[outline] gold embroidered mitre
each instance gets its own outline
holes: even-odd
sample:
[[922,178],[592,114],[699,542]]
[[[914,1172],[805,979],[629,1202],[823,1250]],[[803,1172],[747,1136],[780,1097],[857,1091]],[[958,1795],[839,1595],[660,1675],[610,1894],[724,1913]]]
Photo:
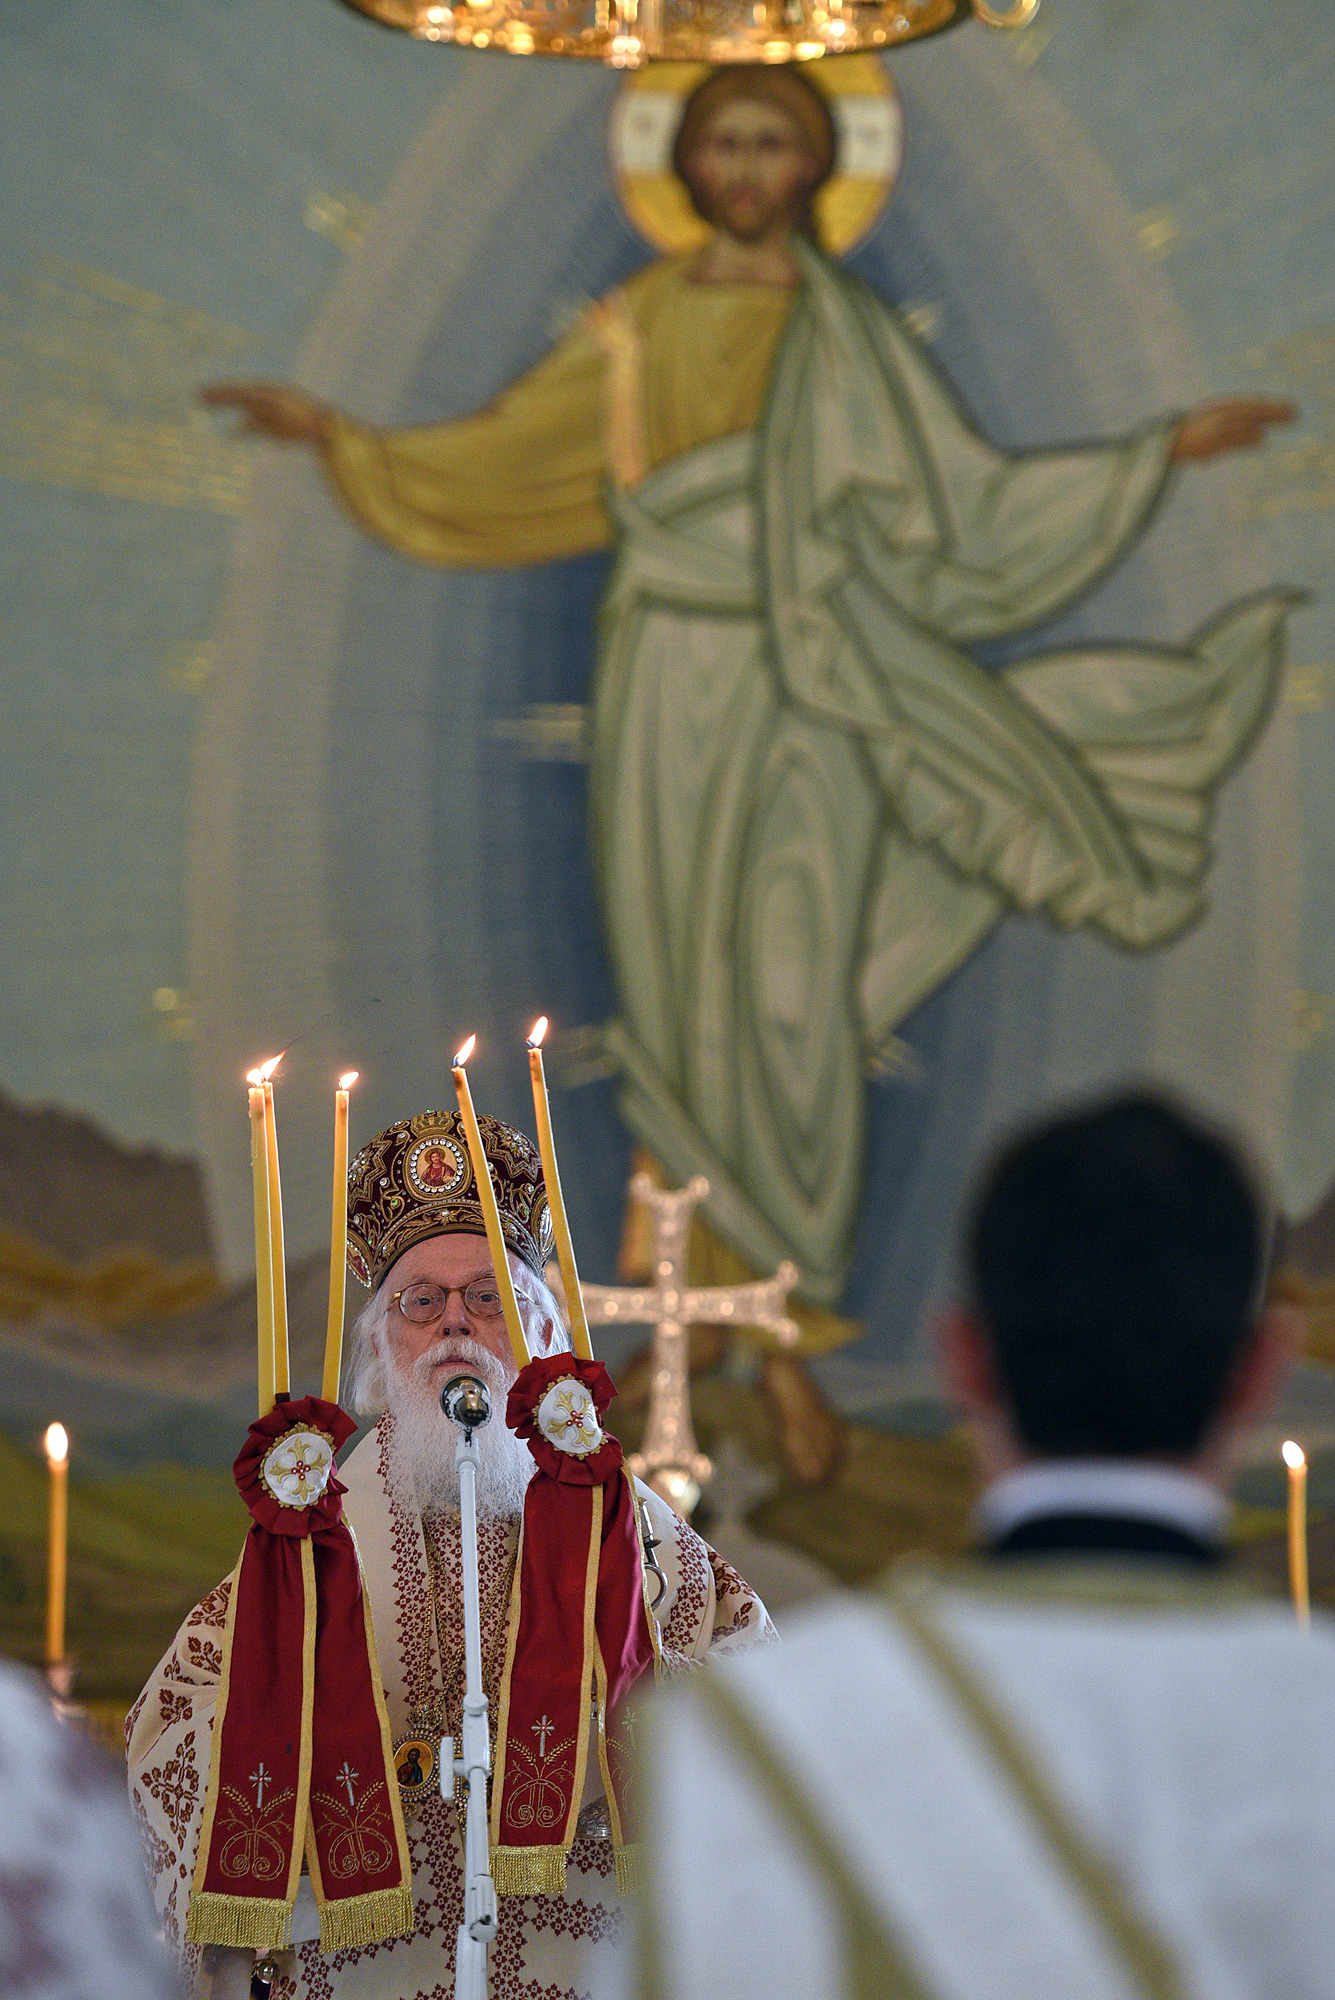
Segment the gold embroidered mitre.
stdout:
[[[457,1112],[425,1111],[386,1130],[365,1145],[349,1165],[347,1257],[350,1269],[363,1285],[373,1289],[401,1254],[420,1240],[447,1233],[486,1233],[462,1121]],[[553,1250],[553,1236],[540,1155],[524,1133],[482,1112],[477,1116],[506,1244],[540,1277]]]

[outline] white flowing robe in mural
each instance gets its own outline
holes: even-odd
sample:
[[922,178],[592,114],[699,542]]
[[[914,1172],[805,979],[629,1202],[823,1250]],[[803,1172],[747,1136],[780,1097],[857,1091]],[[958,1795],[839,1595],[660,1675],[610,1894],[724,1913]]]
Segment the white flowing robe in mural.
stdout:
[[966,649],[1035,627],[1084,593],[1142,533],[1168,480],[1173,420],[1111,445],[1023,455],[995,450],[971,427],[926,351],[882,299],[814,250],[803,249],[799,290],[695,284],[689,258],[642,271],[485,411],[453,423],[383,433],[337,416],[327,449],[331,477],[362,526],[408,556],[449,565],[534,562],[617,541],[619,556],[603,608],[593,709],[592,838],[619,1012],[606,1037],[623,1070],[623,1113],[674,1181],[707,1175],[709,1221],[758,1270],[792,1257],[809,1299],[835,1301],[844,1279],[864,1175],[864,1070],[908,1013],[956,969],[1009,908],[1088,928],[1127,951],[1163,947],[1206,909],[1211,797],[1262,724],[1278,673],[1285,595],[1268,593],[1234,607],[1182,648],[1100,645],[984,672]]
[[[362,1555],[394,1736],[408,1729],[410,1713],[444,1687],[447,1722],[458,1736],[463,1638],[458,1517],[430,1523],[430,1557],[422,1523],[394,1502],[386,1480],[391,1420],[385,1417],[340,1470],[348,1488],[345,1506]],[[167,1936],[192,1974],[200,1954],[183,1943],[189,1888],[196,1861],[230,1580],[219,1585],[189,1616],[126,1725],[130,1794],[146,1847],[155,1898]],[[458,1814],[433,1792],[408,1823],[417,1924],[412,1937],[326,1956],[319,1950],[313,1900],[309,1902],[309,1940],[298,1944],[295,1978],[275,1986],[275,2000],[434,2000],[452,1990],[457,1927],[462,1917],[462,1834]],[[491,1957],[491,2000],[589,2000],[607,1988],[625,1908],[616,1888],[611,1840],[590,1834],[575,1840],[564,1897],[501,1898],[499,1932]],[[774,1637],[764,1607],[732,1569],[656,1496],[641,1487],[668,1586],[657,1611],[667,1668]],[[492,1744],[519,1522],[492,1519],[479,1523],[484,1680],[491,1699]],[[437,1581],[436,1620],[430,1614],[432,1571]],[[595,1806],[601,1787],[591,1781],[585,1800]],[[306,1884],[293,1927],[300,1938]]]
[[677,1180],[707,1174],[712,1220],[760,1268],[793,1256],[811,1297],[838,1298],[862,1183],[865,1065],[905,1016],[962,962],[1008,907],[1087,927],[1132,951],[1165,945],[1205,910],[1211,791],[1247,750],[1267,711],[1279,667],[1285,595],[1273,592],[1236,605],[1183,648],[1109,647],[1051,654],[994,674],[963,650],[1047,619],[1093,583],[1143,530],[1167,478],[1171,422],[1114,445],[1024,456],[995,451],[968,425],[931,363],[890,310],[861,283],[809,252],[760,427],[689,452],[614,499],[621,551],[604,610],[592,776],[595,849],[622,1016],[609,1033],[628,1080],[622,1103],[633,1127]]

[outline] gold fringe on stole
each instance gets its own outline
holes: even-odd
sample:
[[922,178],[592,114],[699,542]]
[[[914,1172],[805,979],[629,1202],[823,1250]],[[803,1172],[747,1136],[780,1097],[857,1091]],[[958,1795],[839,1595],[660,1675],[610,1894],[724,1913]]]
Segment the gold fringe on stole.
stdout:
[[614,1854],[615,1875],[619,1893],[624,1897],[640,1896],[644,1864],[642,1843],[634,1842],[616,1846]]
[[565,1890],[568,1848],[560,1846],[503,1847],[493,1846],[490,1850],[491,1874],[498,1895],[523,1897],[533,1895],[562,1896]]
[[411,1887],[399,1886],[344,1899],[324,1902],[319,1909],[321,1951],[327,1954],[340,1950],[361,1948],[412,1933],[415,1925],[415,1915]]
[[282,1900],[237,1896],[216,1892],[195,1890],[192,1894],[187,1918],[186,1939],[191,1944],[212,1944],[261,1951],[286,1948],[290,1941],[293,1904]]

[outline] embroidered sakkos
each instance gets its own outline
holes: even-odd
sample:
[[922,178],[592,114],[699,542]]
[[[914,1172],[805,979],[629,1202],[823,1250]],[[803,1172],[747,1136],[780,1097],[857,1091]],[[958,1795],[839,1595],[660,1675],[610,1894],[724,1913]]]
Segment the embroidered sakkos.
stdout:
[[[459,1679],[449,1668],[462,1655],[461,1563],[457,1517],[428,1523],[437,1588],[435,1621],[425,1616],[431,1586],[424,1526],[392,1498],[387,1478],[392,1419],[385,1417],[342,1467],[345,1512],[357,1537],[371,1602],[391,1728],[397,1737],[439,1690],[445,1727],[458,1731]],[[190,1615],[131,1715],[128,1730],[131,1795],[144,1837],[157,1905],[167,1934],[192,1968],[196,1953],[183,1947],[184,1911],[198,1838],[229,1591],[223,1583]],[[603,1985],[606,1957],[614,1952],[623,1919],[599,1781],[587,1785],[562,1896],[501,1897],[499,1936],[491,1955],[492,2000],[580,2000]],[[297,1982],[280,2000],[331,2000],[354,1985],[360,2000],[419,2000],[450,1987],[461,1900],[462,1846],[457,1814],[431,1787],[408,1827],[417,1923],[411,1937],[325,1957],[314,1942],[299,1945]],[[639,1488],[669,1586],[656,1613],[667,1668],[773,1636],[765,1608],[733,1570],[655,1496]],[[498,1585],[515,1561],[519,1522],[492,1518],[480,1522],[479,1549],[484,1615],[482,1647],[495,1743],[500,1666],[509,1607]],[[533,1736],[539,1762],[555,1748]]]

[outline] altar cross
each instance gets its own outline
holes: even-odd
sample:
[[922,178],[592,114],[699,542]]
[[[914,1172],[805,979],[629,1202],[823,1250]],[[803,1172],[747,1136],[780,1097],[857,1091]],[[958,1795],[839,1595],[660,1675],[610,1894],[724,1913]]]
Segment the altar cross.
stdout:
[[628,1457],[627,1466],[687,1519],[713,1471],[708,1457],[698,1449],[691,1416],[688,1330],[691,1324],[755,1327],[770,1334],[779,1346],[794,1346],[801,1330],[784,1308],[798,1277],[797,1267],[786,1260],[771,1278],[741,1284],[693,1287],[685,1282],[686,1251],[692,1215],[710,1191],[707,1179],[696,1175],[682,1190],[662,1190],[643,1172],[630,1181],[630,1196],[648,1208],[652,1219],[654,1284],[641,1287],[581,1285],[588,1324],[633,1324],[653,1327],[653,1357],[648,1417],[641,1451]]

